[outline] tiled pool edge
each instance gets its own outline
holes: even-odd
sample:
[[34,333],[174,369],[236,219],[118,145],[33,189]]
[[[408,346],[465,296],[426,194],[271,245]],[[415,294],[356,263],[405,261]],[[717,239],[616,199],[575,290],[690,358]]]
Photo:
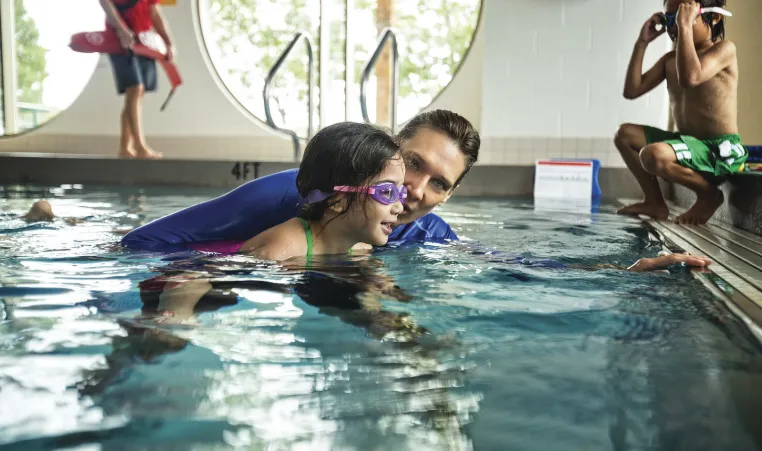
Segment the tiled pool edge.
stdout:
[[[53,185],[57,184],[190,186],[203,187],[233,188],[253,179],[298,166],[294,163],[246,161],[166,160],[121,160],[116,158],[54,154],[0,154],[0,185],[23,184]],[[476,165],[470,172],[456,192],[456,196],[490,197],[495,196],[531,196],[533,189],[534,167],[530,165]],[[604,167],[600,169],[599,180],[604,199],[614,199],[622,197],[638,197],[639,189],[635,180],[625,168]]]

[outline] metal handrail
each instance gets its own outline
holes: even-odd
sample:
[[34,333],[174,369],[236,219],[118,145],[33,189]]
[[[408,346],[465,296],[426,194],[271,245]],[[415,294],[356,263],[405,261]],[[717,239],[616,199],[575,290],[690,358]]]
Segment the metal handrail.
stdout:
[[391,116],[391,131],[394,133],[397,121],[397,99],[399,84],[399,53],[396,35],[392,29],[387,27],[382,30],[377,46],[373,54],[363,69],[360,81],[360,97],[361,111],[363,119],[366,123],[370,123],[370,120],[367,109],[367,101],[366,90],[368,81],[372,71],[376,64],[387,41],[391,40],[392,52],[393,80],[392,91]]
[[278,58],[266,77],[263,90],[264,110],[267,124],[271,127],[287,134],[291,136],[294,146],[294,160],[298,163],[300,155],[300,147],[298,134],[294,130],[278,127],[274,122],[270,108],[270,91],[273,79],[297,43],[303,39],[305,42],[308,59],[308,131],[307,140],[312,136],[313,128],[313,97],[314,83],[313,44],[311,36],[305,32],[298,32]]

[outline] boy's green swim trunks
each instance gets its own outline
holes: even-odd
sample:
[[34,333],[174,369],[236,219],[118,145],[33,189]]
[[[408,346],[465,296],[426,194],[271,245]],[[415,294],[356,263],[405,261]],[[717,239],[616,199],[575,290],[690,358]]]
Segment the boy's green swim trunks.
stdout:
[[718,176],[723,176],[747,170],[745,163],[748,157],[748,151],[741,143],[739,134],[732,134],[722,135],[708,139],[702,140],[675,132],[669,132],[654,127],[644,126],[646,140],[648,144],[659,142],[663,142],[671,146],[674,150],[679,164],[699,172],[709,173]]

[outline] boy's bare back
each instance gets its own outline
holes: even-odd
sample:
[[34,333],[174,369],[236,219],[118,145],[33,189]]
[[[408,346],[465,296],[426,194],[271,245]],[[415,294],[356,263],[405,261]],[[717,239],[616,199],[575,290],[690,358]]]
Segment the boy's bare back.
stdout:
[[731,41],[723,40],[704,50],[696,50],[702,66],[710,64],[728,64],[714,76],[698,86],[685,88],[678,82],[677,55],[675,51],[670,52],[663,58],[671,111],[677,129],[680,133],[703,139],[721,135],[738,133],[737,115],[738,64],[735,55],[736,51],[735,46]]

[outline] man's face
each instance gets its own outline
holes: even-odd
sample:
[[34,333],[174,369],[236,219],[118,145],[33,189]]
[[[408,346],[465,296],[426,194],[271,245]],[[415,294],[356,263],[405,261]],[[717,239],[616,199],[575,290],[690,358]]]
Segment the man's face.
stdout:
[[454,142],[444,133],[427,128],[422,128],[413,137],[402,142],[401,146],[406,165],[405,184],[408,190],[408,196],[403,211],[398,217],[398,224],[407,224],[429,213],[437,206],[442,204],[449,199],[455,188],[455,183],[466,168],[465,156]]

